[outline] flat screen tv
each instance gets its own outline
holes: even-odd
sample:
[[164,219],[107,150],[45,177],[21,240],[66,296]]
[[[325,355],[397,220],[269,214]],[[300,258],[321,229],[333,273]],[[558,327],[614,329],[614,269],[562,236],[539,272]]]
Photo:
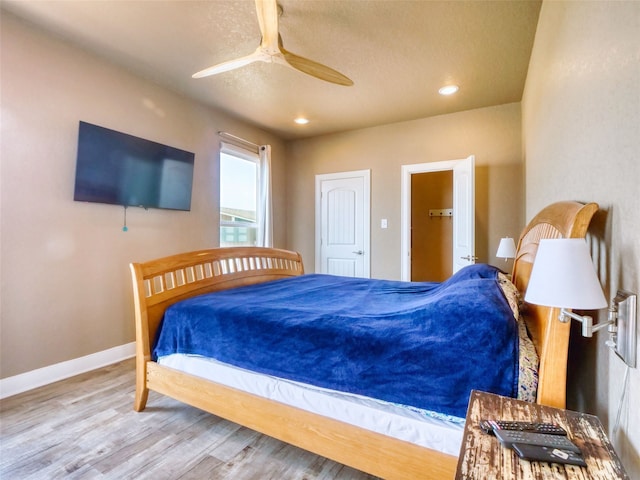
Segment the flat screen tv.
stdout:
[[78,201],[177,210],[190,210],[194,162],[194,154],[186,151],[81,121],[79,129],[74,200]]

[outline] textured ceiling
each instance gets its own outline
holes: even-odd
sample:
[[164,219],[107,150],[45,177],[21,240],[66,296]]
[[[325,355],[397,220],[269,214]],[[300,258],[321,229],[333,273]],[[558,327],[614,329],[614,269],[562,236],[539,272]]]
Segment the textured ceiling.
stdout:
[[[192,74],[214,64],[251,54],[261,41],[254,0],[172,1],[2,0],[3,8],[153,81],[260,126],[286,139],[305,137],[520,101],[524,85],[541,2],[521,0],[508,1],[350,0],[281,0],[280,32],[287,50],[337,70],[354,80],[354,86],[348,87],[331,84],[277,64],[257,63],[212,77],[192,79]],[[452,97],[438,96],[437,89],[447,83],[460,84],[460,91]],[[299,115],[308,116],[310,123],[304,126],[295,125],[292,120]]]

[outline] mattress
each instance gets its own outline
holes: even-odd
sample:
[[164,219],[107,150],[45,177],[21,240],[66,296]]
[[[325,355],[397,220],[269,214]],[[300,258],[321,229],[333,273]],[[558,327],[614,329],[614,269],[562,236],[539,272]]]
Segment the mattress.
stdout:
[[159,364],[230,387],[324,416],[375,432],[455,456],[459,454],[465,419],[416,408],[378,400],[360,395],[339,392],[293,381],[257,373],[197,355],[172,354],[158,358]]

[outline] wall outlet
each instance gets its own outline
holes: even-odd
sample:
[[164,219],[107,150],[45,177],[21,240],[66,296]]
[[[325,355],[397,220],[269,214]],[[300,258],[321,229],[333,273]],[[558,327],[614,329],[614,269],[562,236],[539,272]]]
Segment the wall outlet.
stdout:
[[637,295],[624,291],[618,291],[613,303],[617,311],[617,339],[614,351],[626,364],[633,368],[637,367],[636,366],[637,344],[636,340],[637,336],[636,330],[637,326]]

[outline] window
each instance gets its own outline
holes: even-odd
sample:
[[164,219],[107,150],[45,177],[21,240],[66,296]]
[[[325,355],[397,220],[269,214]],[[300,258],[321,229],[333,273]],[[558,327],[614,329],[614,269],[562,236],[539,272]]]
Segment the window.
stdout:
[[259,158],[257,154],[232,147],[230,148],[223,146],[220,155],[220,246],[255,246],[257,242],[259,220],[258,216]]

